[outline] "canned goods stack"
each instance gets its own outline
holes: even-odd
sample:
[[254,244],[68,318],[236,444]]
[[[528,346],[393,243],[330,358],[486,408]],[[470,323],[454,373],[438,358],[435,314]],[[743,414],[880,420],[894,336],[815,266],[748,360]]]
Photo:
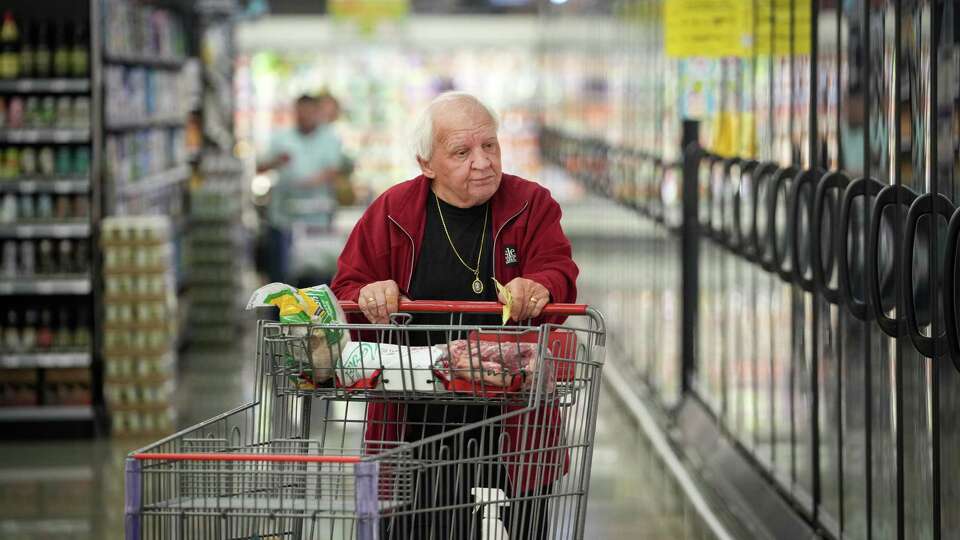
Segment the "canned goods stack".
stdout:
[[244,255],[241,219],[243,169],[239,161],[229,156],[204,156],[202,168],[202,183],[191,191],[191,225],[188,238],[186,257],[190,275],[188,295],[190,306],[190,341],[201,344],[220,343],[233,339],[234,334],[223,330],[237,325],[240,304],[244,293],[239,278],[242,272]]
[[130,434],[161,433],[173,429],[175,412],[172,403],[175,386],[175,348],[177,304],[174,283],[170,220],[162,216],[144,217],[113,217],[103,220],[101,240],[104,257],[104,395],[111,417],[113,434]]

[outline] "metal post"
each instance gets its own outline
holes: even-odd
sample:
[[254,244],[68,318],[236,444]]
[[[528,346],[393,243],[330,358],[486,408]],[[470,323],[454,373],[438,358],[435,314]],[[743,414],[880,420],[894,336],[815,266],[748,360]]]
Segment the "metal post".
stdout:
[[357,527],[357,540],[378,540],[379,536],[378,488],[379,476],[379,462],[364,462],[354,464],[356,508],[356,512],[358,520]]
[[138,459],[128,458],[125,464],[125,536],[126,540],[139,540],[141,537],[141,520],[142,492],[141,463]]
[[698,283],[699,261],[699,211],[698,207],[699,163],[701,152],[699,145],[699,122],[695,120],[684,120],[682,141],[683,155],[682,196],[682,216],[680,252],[682,271],[681,281],[682,285],[681,314],[682,318],[681,333],[682,385],[681,389],[684,394],[690,390],[695,368],[695,350],[699,288]]

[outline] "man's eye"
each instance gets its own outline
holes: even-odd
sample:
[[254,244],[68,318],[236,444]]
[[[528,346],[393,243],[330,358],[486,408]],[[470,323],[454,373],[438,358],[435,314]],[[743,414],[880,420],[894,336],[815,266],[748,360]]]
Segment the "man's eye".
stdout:
[[484,145],[484,149],[486,150],[490,150],[494,148],[494,144],[492,143],[485,143]]
[[462,157],[464,157],[468,155],[468,152],[465,150],[461,150],[457,152],[457,156]]

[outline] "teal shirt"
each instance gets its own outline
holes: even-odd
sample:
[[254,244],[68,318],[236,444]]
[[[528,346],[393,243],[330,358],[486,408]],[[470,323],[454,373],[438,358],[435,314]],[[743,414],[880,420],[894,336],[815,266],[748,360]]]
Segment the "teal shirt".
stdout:
[[271,225],[279,227],[288,227],[295,222],[328,223],[335,206],[334,192],[330,186],[308,186],[301,185],[304,180],[326,169],[339,167],[342,163],[342,143],[331,126],[321,125],[309,134],[303,134],[294,128],[277,133],[270,142],[269,155],[271,159],[285,153],[290,156],[290,161],[285,165],[277,169],[277,181],[271,191],[271,197],[268,213]]

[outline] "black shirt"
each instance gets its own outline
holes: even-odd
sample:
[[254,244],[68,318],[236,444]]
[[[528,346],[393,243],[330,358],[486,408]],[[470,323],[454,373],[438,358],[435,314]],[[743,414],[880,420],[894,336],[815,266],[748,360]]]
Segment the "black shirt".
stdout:
[[[481,234],[484,230],[484,222],[489,203],[469,208],[458,208],[439,200],[431,190],[427,196],[425,229],[408,294],[412,300],[454,300],[497,301],[497,296],[493,276],[492,244],[493,240],[492,217],[488,214],[486,218],[487,229],[483,234],[479,278],[484,285],[480,295],[473,293],[472,284],[476,276],[461,263],[451,246],[443,227],[444,222],[457,250],[466,263],[474,268],[481,246]],[[406,406],[407,440],[414,441],[468,423],[477,422],[500,411],[499,407],[442,405],[430,406],[410,403]],[[457,315],[453,318],[448,314],[416,314],[412,324],[451,325],[499,325],[500,315]],[[414,330],[407,334],[411,346],[442,345],[449,339],[462,339],[467,336],[442,332],[426,332]],[[466,435],[465,440],[481,438],[481,430],[475,430]],[[483,439],[488,442],[497,438],[488,433]],[[438,212],[438,202],[443,215],[443,223]]]
[[[427,196],[425,229],[408,294],[412,300],[458,300],[497,301],[496,289],[493,280],[493,270],[492,245],[493,241],[492,218],[487,213],[485,233],[483,227],[489,203],[467,208],[458,208],[438,199],[431,190]],[[499,324],[499,316],[466,316],[461,320],[458,315],[454,320],[448,314],[419,314],[414,319],[414,324],[446,324],[494,325]],[[480,257],[480,271],[478,277],[483,285],[483,292],[479,295],[474,293],[472,287],[475,276],[457,257],[450,244],[451,239],[463,260],[471,267],[475,267],[481,246],[482,235],[482,253]],[[425,345],[426,336],[421,334],[413,345]],[[431,344],[445,343],[445,337],[439,335],[439,341],[431,339]],[[443,226],[444,222],[450,235],[448,239]],[[438,202],[443,215],[443,222],[438,211]]]

